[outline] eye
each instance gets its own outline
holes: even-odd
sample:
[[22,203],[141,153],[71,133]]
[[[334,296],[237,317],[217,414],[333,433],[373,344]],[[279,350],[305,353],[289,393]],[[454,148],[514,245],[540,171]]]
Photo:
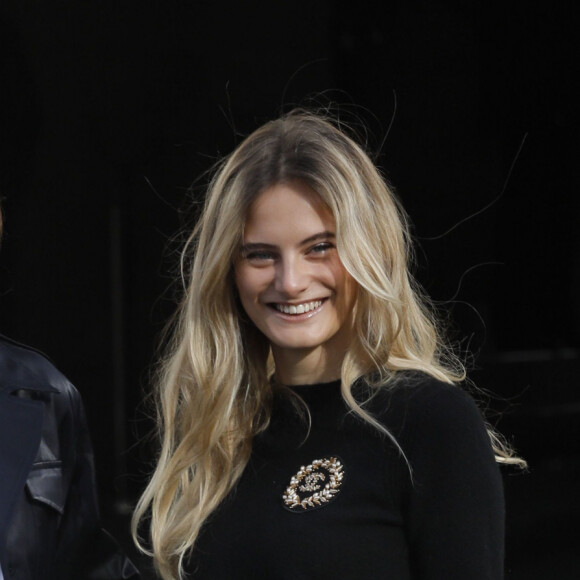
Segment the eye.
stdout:
[[243,258],[249,261],[258,263],[270,261],[275,259],[275,255],[273,252],[265,250],[250,250],[252,251],[243,252],[242,255]]
[[321,242],[312,247],[307,251],[310,253],[316,255],[324,255],[330,250],[334,248],[333,244],[329,242]]

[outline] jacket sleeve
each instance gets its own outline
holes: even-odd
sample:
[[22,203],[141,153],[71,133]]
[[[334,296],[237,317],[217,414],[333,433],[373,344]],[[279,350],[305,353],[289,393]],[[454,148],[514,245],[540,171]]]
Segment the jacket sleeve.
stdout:
[[139,573],[133,564],[121,551],[115,540],[100,528],[93,454],[82,402],[78,393],[71,385],[68,392],[63,392],[60,396],[68,398],[70,410],[65,419],[66,424],[61,427],[68,437],[67,449],[63,464],[69,471],[70,484],[62,520],[58,532],[57,565],[57,578],[81,580],[112,580],[139,579]]
[[413,579],[432,580],[444,578],[448,580],[498,580],[503,578],[504,534],[504,502],[501,478],[491,447],[490,440],[479,410],[470,396],[458,387],[437,384],[435,388],[427,390],[417,398],[418,405],[410,415],[409,427],[411,442],[408,453],[413,473],[413,481],[409,487],[406,512],[407,531],[411,553],[410,558],[414,572]]

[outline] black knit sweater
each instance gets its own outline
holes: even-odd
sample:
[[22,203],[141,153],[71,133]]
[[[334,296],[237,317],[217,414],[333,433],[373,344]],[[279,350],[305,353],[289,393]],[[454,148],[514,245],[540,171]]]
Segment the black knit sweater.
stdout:
[[[236,489],[205,525],[186,570],[196,579],[222,580],[251,579],[334,579],[361,580],[383,578],[393,580],[495,580],[503,577],[503,533],[504,507],[501,481],[481,415],[473,400],[462,390],[415,373],[390,389],[382,389],[366,408],[393,434],[408,460],[413,473],[392,441],[353,415],[341,398],[339,382],[293,388],[309,406],[312,420],[311,431],[285,397],[276,397],[271,426],[255,440],[252,457]],[[357,399],[365,396],[359,387]]]

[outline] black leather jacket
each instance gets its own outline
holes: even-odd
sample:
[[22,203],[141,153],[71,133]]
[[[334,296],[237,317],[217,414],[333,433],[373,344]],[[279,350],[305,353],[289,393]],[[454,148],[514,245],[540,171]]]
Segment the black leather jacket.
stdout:
[[119,551],[115,542],[100,528],[95,483],[92,451],[80,396],[72,384],[41,354],[0,335],[0,564],[5,580],[107,580],[136,579],[140,577],[132,563]]

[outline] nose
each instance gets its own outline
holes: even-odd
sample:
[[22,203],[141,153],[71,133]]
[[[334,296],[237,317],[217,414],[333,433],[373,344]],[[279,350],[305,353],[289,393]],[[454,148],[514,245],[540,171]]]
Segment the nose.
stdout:
[[275,282],[275,290],[280,293],[285,295],[290,298],[299,296],[308,286],[309,275],[307,266],[297,257],[288,257],[280,260],[277,264]]

